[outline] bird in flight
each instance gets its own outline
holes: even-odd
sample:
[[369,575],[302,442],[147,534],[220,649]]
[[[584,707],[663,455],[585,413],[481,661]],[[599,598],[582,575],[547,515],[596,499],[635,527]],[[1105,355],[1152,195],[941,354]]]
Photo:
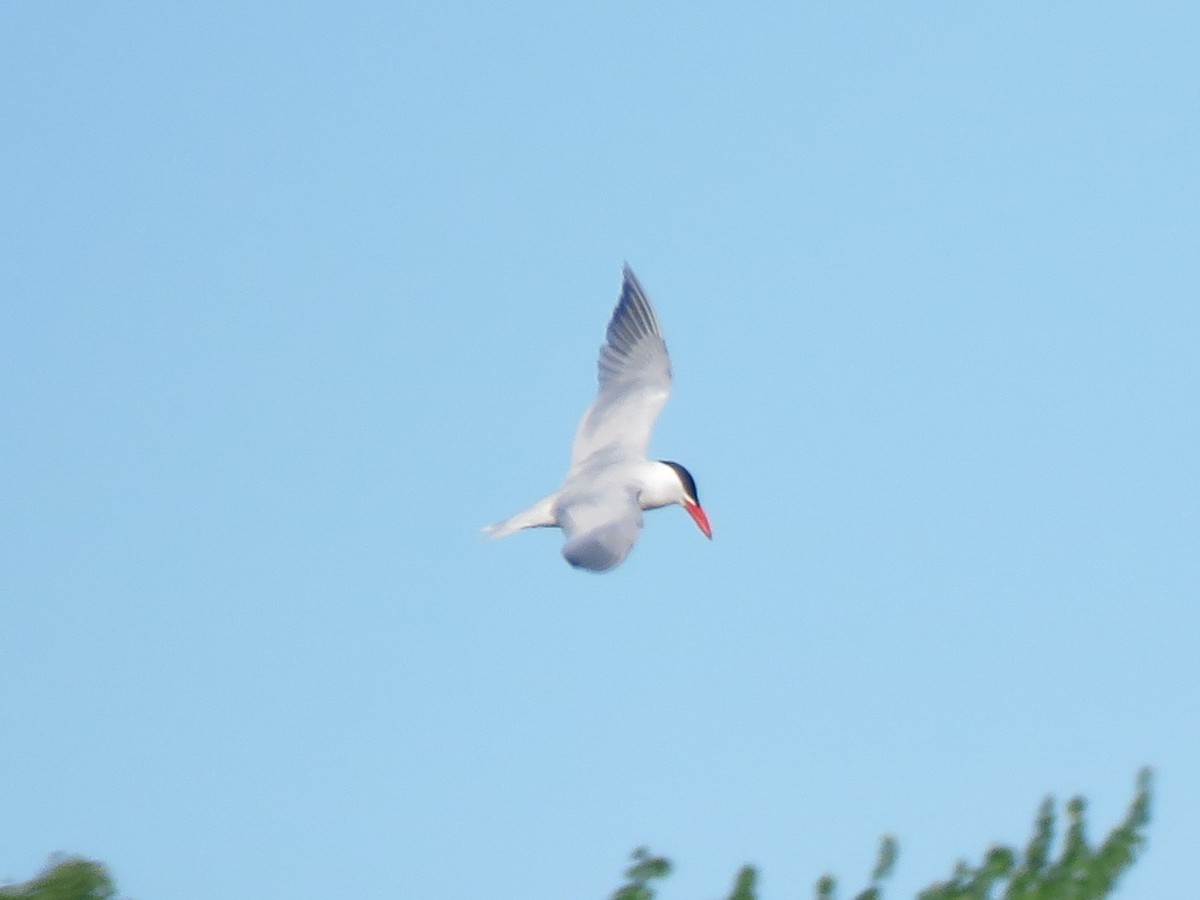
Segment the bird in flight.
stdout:
[[642,531],[643,511],[679,503],[711,541],[712,530],[692,476],[680,463],[648,459],[647,452],[653,426],[668,398],[671,386],[670,362],[657,317],[638,279],[626,264],[623,271],[623,286],[599,355],[598,394],[578,425],[572,451],[570,468],[560,488],[514,516],[483,529],[488,536],[496,539],[526,528],[559,527],[565,534],[562,555],[570,565],[597,572],[609,571],[624,561]]

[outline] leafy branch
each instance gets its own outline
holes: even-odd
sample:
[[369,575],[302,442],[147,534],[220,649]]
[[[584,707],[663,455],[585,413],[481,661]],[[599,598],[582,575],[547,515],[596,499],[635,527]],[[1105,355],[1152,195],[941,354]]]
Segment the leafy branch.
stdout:
[[[1051,859],[1057,822],[1054,799],[1049,796],[1040,804],[1030,839],[1022,852],[1001,844],[988,850],[977,867],[960,860],[949,879],[934,884],[919,893],[916,900],[1103,900],[1111,895],[1122,875],[1130,868],[1145,845],[1145,831],[1150,820],[1152,773],[1146,768],[1138,774],[1135,796],[1123,820],[1101,843],[1093,847],[1087,839],[1085,798],[1075,796],[1065,805],[1068,824],[1058,859]],[[625,872],[627,883],[612,895],[612,900],[654,900],[653,883],[669,876],[672,867],[668,858],[655,856],[643,846],[633,853],[634,864]],[[883,886],[895,866],[899,850],[896,840],[888,835],[882,839],[869,886],[856,895],[853,900],[883,900]],[[738,873],[728,900],[756,900],[757,869],[747,864]],[[825,875],[815,884],[815,900],[838,900],[838,883],[832,875]]]

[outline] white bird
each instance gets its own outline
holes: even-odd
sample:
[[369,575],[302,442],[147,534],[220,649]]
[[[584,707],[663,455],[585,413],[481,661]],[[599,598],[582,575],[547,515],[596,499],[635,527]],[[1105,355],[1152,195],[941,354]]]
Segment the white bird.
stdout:
[[570,565],[602,573],[615,567],[626,558],[641,532],[643,511],[679,503],[711,541],[712,530],[690,473],[679,463],[647,459],[647,451],[653,426],[668,398],[671,386],[670,361],[655,313],[631,268],[624,266],[622,291],[607,329],[606,342],[599,351],[598,396],[581,419],[575,437],[569,471],[560,488],[518,514],[484,529],[488,537],[499,538],[529,527],[560,527],[567,538],[561,554]]

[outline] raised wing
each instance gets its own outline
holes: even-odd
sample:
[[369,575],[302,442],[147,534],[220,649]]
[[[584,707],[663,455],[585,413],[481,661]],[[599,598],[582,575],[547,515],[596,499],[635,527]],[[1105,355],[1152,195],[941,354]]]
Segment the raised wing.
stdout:
[[598,453],[615,458],[645,458],[654,424],[669,396],[671,381],[669,356],[653,309],[633,271],[626,264],[621,294],[607,329],[606,342],[600,350],[597,397],[580,421],[572,450],[571,470],[575,471]]

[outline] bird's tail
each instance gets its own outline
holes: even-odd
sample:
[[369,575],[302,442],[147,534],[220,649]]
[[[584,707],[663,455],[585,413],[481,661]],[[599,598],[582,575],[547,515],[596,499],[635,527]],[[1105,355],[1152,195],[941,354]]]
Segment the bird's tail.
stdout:
[[543,498],[528,508],[507,519],[488,526],[483,529],[484,535],[491,539],[501,538],[523,529],[537,527],[552,527],[558,524],[554,508],[557,494],[553,494]]

